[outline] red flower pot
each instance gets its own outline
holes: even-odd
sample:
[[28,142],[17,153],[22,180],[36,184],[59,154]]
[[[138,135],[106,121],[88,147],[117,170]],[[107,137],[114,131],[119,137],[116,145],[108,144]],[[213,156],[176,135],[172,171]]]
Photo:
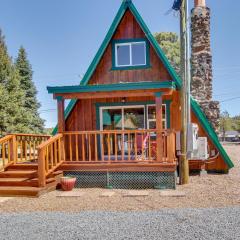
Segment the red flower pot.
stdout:
[[76,178],[74,177],[62,177],[61,180],[61,184],[62,190],[67,191],[71,191],[73,189],[76,182]]

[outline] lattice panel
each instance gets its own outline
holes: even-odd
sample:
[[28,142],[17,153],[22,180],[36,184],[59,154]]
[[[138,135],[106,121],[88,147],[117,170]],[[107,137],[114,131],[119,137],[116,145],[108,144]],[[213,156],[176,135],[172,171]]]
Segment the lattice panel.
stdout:
[[103,188],[107,186],[107,174],[103,172],[64,172],[64,176],[73,176],[77,178],[76,184],[75,187],[78,188],[94,188],[96,187]]
[[77,181],[75,187],[78,188],[104,187],[110,186],[116,189],[151,189],[155,188],[164,189],[175,189],[176,185],[176,176],[174,172],[116,172],[112,173],[90,172],[65,172],[64,175],[67,176],[71,175],[76,177]]
[[113,188],[126,189],[142,189],[157,188],[155,187],[162,188],[168,188],[172,189],[175,188],[175,175],[174,173],[150,172],[118,172],[120,173],[116,173],[110,174],[110,184]]

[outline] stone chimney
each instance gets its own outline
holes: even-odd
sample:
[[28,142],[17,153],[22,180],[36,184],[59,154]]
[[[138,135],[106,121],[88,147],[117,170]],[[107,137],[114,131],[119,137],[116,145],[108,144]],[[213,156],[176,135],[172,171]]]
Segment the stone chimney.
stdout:
[[195,100],[197,100],[205,114],[212,124],[212,125],[217,132],[219,127],[220,110],[220,106],[218,102],[212,100],[212,82],[213,78],[212,71],[212,58],[210,42],[210,9],[206,5],[206,0],[195,0],[195,5],[192,11],[191,20],[192,42],[192,73],[191,94]]

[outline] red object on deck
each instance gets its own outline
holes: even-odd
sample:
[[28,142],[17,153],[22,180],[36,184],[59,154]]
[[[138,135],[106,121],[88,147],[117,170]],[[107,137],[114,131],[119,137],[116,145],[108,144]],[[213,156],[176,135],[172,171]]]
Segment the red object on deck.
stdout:
[[71,191],[73,189],[76,182],[76,178],[72,177],[62,177],[61,180],[61,184],[62,190],[67,191]]

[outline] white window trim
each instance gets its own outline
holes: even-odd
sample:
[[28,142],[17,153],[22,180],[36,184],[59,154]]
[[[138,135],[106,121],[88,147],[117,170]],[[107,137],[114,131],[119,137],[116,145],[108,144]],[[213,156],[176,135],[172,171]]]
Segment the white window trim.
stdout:
[[[152,122],[156,122],[156,119],[149,119],[149,107],[154,107],[157,105],[153,104],[148,104],[147,106],[146,104],[147,110],[147,129],[149,129],[150,125],[149,123]],[[162,118],[162,122],[164,123],[164,129],[167,129],[167,108],[166,104],[162,104],[165,108],[165,118]]]
[[[146,42],[144,41],[139,41],[141,42],[137,42],[121,43],[116,43],[115,46],[115,63],[116,67],[129,67],[134,66],[132,67],[137,66],[145,66],[147,63],[146,45]],[[142,43],[144,44],[144,48],[145,62],[144,64],[133,64],[132,61],[132,45],[136,44],[140,44],[138,43]],[[119,65],[118,62],[118,54],[117,47],[119,46],[129,46],[130,52],[130,56],[129,54],[130,60],[130,64],[128,65]]]
[[[119,109],[121,110],[122,118],[122,130],[124,130],[124,109],[135,108],[142,108],[144,111],[144,120],[146,115],[146,114],[144,105],[129,105],[127,106],[114,106],[104,107],[100,107],[100,130],[103,130],[103,110],[114,109]],[[145,120],[144,123],[144,130],[146,126],[145,125]]]

